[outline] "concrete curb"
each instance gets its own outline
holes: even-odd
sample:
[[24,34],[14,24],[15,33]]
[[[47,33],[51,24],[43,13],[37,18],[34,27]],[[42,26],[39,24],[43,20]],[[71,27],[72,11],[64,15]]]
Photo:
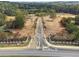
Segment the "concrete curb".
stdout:
[[27,46],[23,47],[4,47],[0,48],[0,50],[19,50],[26,49],[27,48],[28,50]]
[[65,46],[67,45],[62,46],[53,44],[51,44],[45,39],[46,44],[50,47],[53,48],[65,49],[77,50],[79,50],[79,47],[77,46]]

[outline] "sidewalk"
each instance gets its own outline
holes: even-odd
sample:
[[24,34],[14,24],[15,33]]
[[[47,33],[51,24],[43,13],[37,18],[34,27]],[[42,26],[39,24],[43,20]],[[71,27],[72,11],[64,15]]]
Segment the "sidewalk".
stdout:
[[29,49],[28,46],[23,46],[25,47],[0,47],[0,50],[20,50],[25,49]]
[[36,48],[36,47],[35,43],[33,39],[31,39],[31,40],[27,46],[19,47],[0,47],[0,50],[20,50],[27,49],[31,49]]
[[58,45],[53,45],[53,43],[51,47],[55,48],[53,47],[57,48],[64,49],[68,49],[77,50],[79,50],[79,47],[77,46],[70,46],[62,45],[64,46],[60,45],[62,46]]

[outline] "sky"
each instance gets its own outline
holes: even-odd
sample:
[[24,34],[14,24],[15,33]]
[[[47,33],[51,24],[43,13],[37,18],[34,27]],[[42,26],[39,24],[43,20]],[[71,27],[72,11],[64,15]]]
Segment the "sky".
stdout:
[[11,1],[16,2],[14,1],[23,2],[48,2],[59,1],[79,1],[79,0],[0,0],[1,1]]

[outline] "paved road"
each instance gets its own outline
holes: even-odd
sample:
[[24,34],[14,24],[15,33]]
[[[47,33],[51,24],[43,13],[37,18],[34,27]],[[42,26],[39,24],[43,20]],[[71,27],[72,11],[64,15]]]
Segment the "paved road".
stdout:
[[[16,50],[0,50],[0,56],[52,56],[50,57],[55,56],[56,58],[56,56],[61,57],[65,57],[68,56],[66,57],[70,56],[68,57],[72,56],[71,57],[75,56],[76,57],[77,56],[78,58],[79,54],[79,50],[75,50],[63,49],[61,49],[57,48],[59,49],[51,48],[47,48],[49,47],[42,49],[30,49],[26,50],[28,49]],[[37,39],[37,45],[42,48],[43,47],[47,46],[46,45],[45,40],[44,42],[44,38],[43,25],[40,17],[37,22],[36,32],[35,39]]]
[[79,51],[77,50],[70,50],[66,49],[68,50],[60,49],[57,50],[49,48],[48,49],[40,50],[36,49],[32,49],[26,50],[27,49],[23,50],[0,50],[0,56],[42,56],[55,57],[67,57],[65,56],[70,57],[79,57]]
[[37,21],[37,23],[35,33],[35,40],[37,40],[37,43],[38,47],[42,49],[43,48],[46,46],[47,46],[45,42],[44,33],[43,27],[42,18],[40,16]]

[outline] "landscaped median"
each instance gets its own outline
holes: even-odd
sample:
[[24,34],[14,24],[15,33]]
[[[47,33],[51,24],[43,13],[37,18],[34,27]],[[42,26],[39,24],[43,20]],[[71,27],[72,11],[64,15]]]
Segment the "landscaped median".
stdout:
[[54,48],[57,49],[55,48],[62,49],[70,49],[75,50],[79,50],[79,46],[74,46],[62,45],[57,45],[49,43],[45,38],[45,43],[46,43],[48,47]]
[[20,46],[18,47],[0,47],[0,50],[18,50],[29,49],[29,46],[25,46],[21,47]]
[[0,44],[0,50],[6,50],[4,49],[11,50],[18,50],[25,49],[29,49],[29,44],[31,40],[32,39],[29,39],[25,41],[21,44],[17,43],[18,44],[12,44],[14,43],[9,44],[5,43],[7,44]]
[[79,46],[73,46],[63,45],[59,45],[51,44],[47,42],[45,43],[47,43],[49,47],[55,48],[66,49],[78,50],[79,50]]

